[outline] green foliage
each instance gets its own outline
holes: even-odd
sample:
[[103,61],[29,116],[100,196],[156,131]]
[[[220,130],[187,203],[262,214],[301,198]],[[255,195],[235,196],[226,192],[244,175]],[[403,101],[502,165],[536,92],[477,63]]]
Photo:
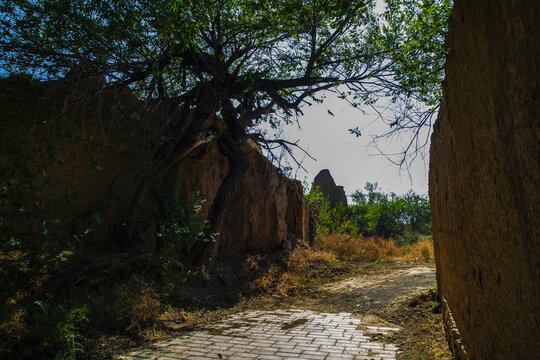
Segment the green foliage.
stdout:
[[[157,226],[158,248],[156,254],[156,261],[160,264],[160,268],[163,276],[170,275],[171,272],[175,272],[180,265],[179,260],[187,254],[189,257],[189,249],[195,242],[215,242],[218,233],[209,233],[209,223],[202,215],[201,210],[205,200],[200,193],[193,194],[188,202],[176,198],[167,192],[162,195],[162,201],[159,215],[155,216],[154,220]],[[187,279],[191,272],[186,269],[183,280]]]
[[330,220],[329,214],[331,210],[330,200],[324,196],[320,191],[319,187],[317,187],[312,185],[309,191],[306,192],[305,195],[307,202],[316,213],[317,219],[317,230],[321,230],[326,227],[325,225],[329,224]]
[[385,194],[379,191],[376,183],[367,183],[365,187],[366,192],[357,191],[353,195],[354,205],[350,206],[350,213],[354,221],[362,230],[366,234],[381,236],[386,238],[393,237],[398,237],[404,242],[411,242],[416,240],[421,235],[427,235],[431,234],[431,215],[429,201],[427,198],[416,194],[412,191],[403,196],[399,196],[393,193],[389,194]]
[[[75,228],[72,204],[77,200],[77,193],[69,179],[65,180],[64,187],[57,189],[49,187],[56,165],[60,163],[58,153],[72,137],[59,131],[55,132],[54,142],[46,141],[53,131],[32,122],[35,110],[28,106],[27,99],[31,99],[38,91],[39,86],[19,77],[18,81],[4,81],[0,87],[0,155],[0,229],[0,309],[2,323],[0,327],[0,358],[21,358],[23,351],[31,349],[35,358],[75,359],[82,350],[85,341],[78,326],[87,321],[87,307],[50,297],[36,301],[37,291],[45,279],[63,266],[80,245],[81,240],[88,234],[90,228]],[[94,216],[96,221],[102,218],[97,212]]]
[[40,351],[44,354],[56,354],[54,360],[75,360],[77,353],[83,352],[86,339],[79,331],[80,324],[89,320],[87,316],[88,309],[85,305],[78,307],[69,307],[65,304],[61,304],[48,301],[34,301],[39,309],[34,312],[34,327],[35,335],[39,334],[40,340]]
[[162,210],[159,217],[156,219],[158,227],[157,235],[162,241],[162,246],[165,251],[172,251],[190,241],[214,242],[216,234],[207,234],[208,223],[201,216],[202,206],[206,200],[198,193],[188,202],[180,200],[172,201],[165,198]]
[[429,201],[426,197],[418,195],[411,191],[403,196],[399,196],[393,193],[387,194],[380,192],[377,183],[366,183],[365,192],[357,191],[352,196],[355,203],[347,208],[341,204],[335,207],[331,206],[329,199],[324,196],[317,187],[312,186],[305,194],[307,201],[315,211],[317,220],[317,228],[318,232],[335,234],[346,233],[352,235],[360,234],[390,238],[397,238],[400,242],[409,244],[415,242],[423,236],[431,236],[431,214]]
[[243,106],[256,111],[256,118],[276,123],[275,111],[289,113],[309,101],[322,102],[319,91],[335,89],[354,106],[371,105],[382,96],[413,98],[425,102],[430,106],[438,104],[445,51],[446,22],[451,6],[451,0],[387,0],[385,12],[379,16],[375,11],[375,1],[353,0],[183,0],[165,1],[120,0],[56,1],[14,0],[0,4],[0,30],[2,34],[0,65],[8,72],[28,73],[40,79],[58,78],[77,71],[85,75],[104,75],[104,81],[110,84],[130,85],[143,97],[167,96],[172,99],[188,99],[199,84],[210,81],[224,99],[244,101]]
[[[442,90],[440,86],[444,78],[443,70],[445,57],[449,51],[445,46],[445,41],[447,34],[447,23],[453,4],[453,0],[386,0],[386,10],[382,16],[382,35],[380,41],[384,49],[392,49],[389,54],[394,64],[394,69],[404,91],[409,94],[417,93],[420,100],[430,107],[438,106],[442,98]],[[394,92],[393,97],[399,94]]]
[[332,207],[328,198],[323,195],[318,187],[312,185],[309,191],[305,195],[308,202],[316,214],[317,224],[317,231],[324,233],[348,233],[353,235],[357,235],[360,229],[351,220],[349,213],[349,209],[343,204],[339,204],[335,207]]

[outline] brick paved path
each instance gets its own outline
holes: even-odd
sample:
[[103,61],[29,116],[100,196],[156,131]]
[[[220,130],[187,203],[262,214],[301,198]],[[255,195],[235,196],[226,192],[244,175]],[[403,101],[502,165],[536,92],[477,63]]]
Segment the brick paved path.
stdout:
[[387,360],[396,358],[397,346],[390,344],[386,344],[373,340],[374,335],[387,335],[400,329],[369,326],[354,318],[348,313],[331,314],[295,309],[289,310],[265,311],[253,311],[235,315],[220,324],[215,325],[209,330],[194,332],[169,341],[157,344],[155,348],[135,351],[118,359],[197,359],[201,360],[214,359],[267,359],[271,360],[290,359],[326,360],[333,359],[364,359]]

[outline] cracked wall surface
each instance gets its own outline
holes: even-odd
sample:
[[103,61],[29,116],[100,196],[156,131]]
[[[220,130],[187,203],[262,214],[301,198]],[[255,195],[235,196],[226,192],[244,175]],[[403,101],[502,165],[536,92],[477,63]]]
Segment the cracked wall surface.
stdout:
[[440,292],[453,316],[468,357],[474,359],[533,359],[540,353],[540,110],[538,95],[540,47],[538,37],[540,33],[540,2],[535,0],[507,1],[480,0],[472,1],[456,0],[450,22],[448,43],[450,51],[445,70],[444,99],[432,137],[429,187],[433,218],[433,232],[437,264],[437,279]]

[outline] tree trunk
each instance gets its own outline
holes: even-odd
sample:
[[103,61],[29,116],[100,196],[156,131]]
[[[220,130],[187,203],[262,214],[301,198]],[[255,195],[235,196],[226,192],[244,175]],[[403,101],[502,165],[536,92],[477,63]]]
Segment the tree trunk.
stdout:
[[146,193],[156,179],[156,170],[161,173],[168,172],[172,167],[198,148],[215,140],[219,133],[216,129],[218,125],[214,123],[215,119],[213,115],[209,110],[204,110],[186,115],[186,121],[181,122],[175,131],[174,138],[161,145],[155,152],[154,156],[150,159],[134,177],[133,181],[137,184],[125,216],[125,226],[122,227],[118,237],[122,249],[127,250],[131,250],[135,244],[135,229],[142,202]]
[[[249,159],[243,148],[243,142],[227,136],[219,140],[218,143],[220,150],[228,158],[230,165],[229,171],[220,186],[211,206],[207,219],[209,226],[207,230],[207,235],[212,236],[217,233],[218,228],[226,213],[233,195],[250,165]],[[190,252],[191,262],[195,261],[199,265],[204,265],[207,267],[211,267],[217,257],[219,248],[219,235],[217,235],[214,242],[199,243],[194,245]]]

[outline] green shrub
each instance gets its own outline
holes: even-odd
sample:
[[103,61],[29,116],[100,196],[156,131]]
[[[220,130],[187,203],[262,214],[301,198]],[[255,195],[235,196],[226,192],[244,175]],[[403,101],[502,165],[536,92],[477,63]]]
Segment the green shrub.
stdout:
[[189,202],[180,200],[172,201],[168,201],[166,196],[159,215],[156,219],[158,227],[157,236],[161,239],[160,246],[165,252],[176,251],[188,241],[194,241],[213,242],[216,234],[208,234],[207,229],[209,224],[201,216],[202,205],[206,200],[199,194],[195,194]]
[[153,218],[157,228],[156,234],[158,239],[157,248],[153,255],[154,261],[159,266],[159,270],[163,279],[172,280],[171,276],[181,281],[185,281],[192,272],[184,267],[184,259],[191,263],[190,254],[191,249],[197,242],[215,242],[219,233],[209,233],[209,224],[202,213],[202,207],[206,200],[198,193],[193,194],[188,201],[176,198],[172,195],[165,194],[161,195],[163,199],[159,213],[154,215]]
[[389,238],[396,238],[400,243],[411,244],[423,237],[431,235],[431,214],[429,201],[426,197],[418,195],[411,191],[403,196],[399,196],[393,193],[387,194],[381,192],[376,183],[366,183],[365,192],[357,191],[352,196],[355,203],[348,207],[341,204],[335,207],[331,206],[329,199],[322,194],[318,187],[312,187],[305,195],[308,202],[315,211],[317,220],[317,231],[326,234],[343,234],[374,236]]
[[359,228],[352,220],[349,212],[349,208],[343,204],[339,204],[333,208],[331,205],[329,199],[322,194],[318,186],[312,186],[309,191],[305,195],[307,200],[311,207],[315,211],[317,222],[317,231],[323,233],[346,233],[356,235],[359,233]]
[[354,205],[350,206],[349,211],[354,222],[361,230],[363,234],[379,236],[387,238],[394,237],[399,239],[404,242],[409,243],[416,241],[422,235],[431,235],[431,216],[429,200],[425,197],[418,195],[411,191],[403,196],[399,196],[393,193],[387,194],[382,193],[378,188],[377,183],[367,183],[365,187],[366,192],[356,191],[353,195]]
[[34,301],[38,308],[33,315],[34,319],[33,328],[34,336],[39,335],[40,340],[39,347],[39,351],[44,356],[55,354],[54,360],[75,360],[77,353],[84,352],[84,344],[87,339],[80,333],[79,325],[89,320],[87,316],[88,310],[86,305],[75,307],[70,307],[65,304],[60,304],[47,301]]

